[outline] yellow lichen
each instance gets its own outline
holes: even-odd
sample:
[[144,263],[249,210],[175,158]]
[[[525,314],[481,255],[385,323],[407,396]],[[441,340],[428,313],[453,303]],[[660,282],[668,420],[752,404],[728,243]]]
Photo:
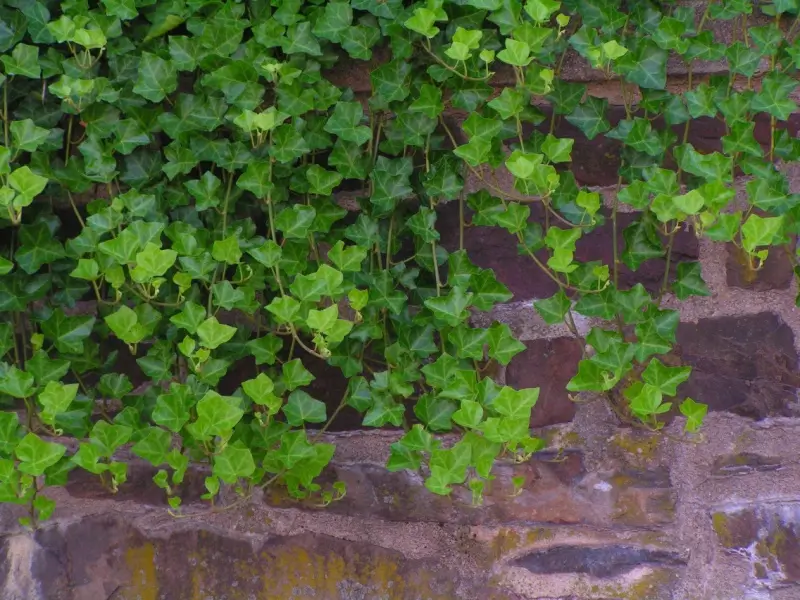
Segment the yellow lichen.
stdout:
[[625,458],[636,464],[643,464],[652,460],[656,457],[659,446],[660,437],[656,434],[631,433],[618,434],[612,438],[612,444],[621,450],[626,454]]
[[130,585],[121,588],[120,600],[158,600],[158,583],[155,568],[155,549],[152,544],[147,543],[141,546],[128,549],[125,556],[125,561],[131,573]]
[[726,514],[719,512],[712,515],[712,526],[717,535],[720,542],[723,547],[730,548],[734,548],[733,536],[730,530],[729,518]]

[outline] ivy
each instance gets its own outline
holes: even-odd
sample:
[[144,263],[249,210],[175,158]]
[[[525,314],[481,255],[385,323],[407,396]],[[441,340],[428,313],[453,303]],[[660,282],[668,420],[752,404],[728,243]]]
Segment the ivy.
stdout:
[[[124,447],[159,470],[153,480],[167,495],[172,512],[180,512],[179,485],[194,462],[208,465],[205,499],[213,502],[225,485],[246,499],[256,487],[283,485],[293,497],[328,503],[344,496],[343,485],[317,481],[336,451],[326,433],[345,406],[360,413],[363,427],[399,427],[386,467],[419,471],[435,495],[465,486],[479,503],[498,460],[524,461],[545,445],[528,427],[540,390],[503,387],[493,374],[526,349],[505,323],[477,327],[471,316],[512,300],[511,291],[463,248],[471,227],[495,227],[554,285],[555,293],[525,308],[549,325],[565,327],[586,350],[566,389],[602,396],[624,424],[658,431],[669,413],[682,413],[689,438],[701,427],[707,407],[680,392],[692,369],[676,363],[673,352],[679,311],[661,308],[665,300],[711,295],[698,263],[676,262],[673,247],[679,231],[735,245],[754,272],[797,232],[797,198],[776,163],[796,161],[800,150],[784,124],[794,112],[800,53],[795,36],[798,3],[711,0],[702,15],[670,3],[473,0],[232,0],[173,4],[126,0],[71,2],[35,0],[0,9],[0,228],[0,395],[0,501],[28,505],[31,526],[54,510],[45,490],[76,467],[93,473],[112,491],[126,482],[127,465],[114,457]],[[615,200],[607,210],[599,193],[579,187],[572,172],[578,141],[611,138],[621,147]],[[668,65],[684,63],[690,74],[699,60],[726,60],[729,70],[677,92],[668,82]],[[614,118],[609,102],[563,70],[580,61],[620,91],[624,119]],[[580,261],[582,240],[609,219],[614,223],[613,261]],[[721,147],[715,153],[693,146],[689,120],[704,117],[725,121]],[[323,362],[349,382],[337,406],[315,398],[311,386]],[[666,274],[656,289],[621,284],[620,268],[633,270],[660,260]],[[733,39],[718,43],[709,24],[715,19],[734,21]],[[445,214],[459,216],[457,242],[444,234]],[[734,175],[739,171],[751,178],[735,206]],[[624,228],[616,217],[622,206],[637,211]],[[514,187],[502,188],[492,173],[507,170]],[[598,320],[587,332],[577,326],[576,314]],[[469,113],[456,132],[452,111]],[[438,435],[448,431],[456,440],[442,448]]]

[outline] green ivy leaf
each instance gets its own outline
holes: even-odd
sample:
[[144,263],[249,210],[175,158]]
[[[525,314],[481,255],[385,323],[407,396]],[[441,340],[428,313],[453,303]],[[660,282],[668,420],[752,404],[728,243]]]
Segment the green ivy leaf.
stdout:
[[690,398],[686,398],[680,405],[680,411],[687,419],[685,426],[685,430],[688,432],[695,432],[701,427],[705,416],[708,410],[708,406],[697,402]]
[[44,474],[45,470],[58,462],[65,453],[66,449],[63,445],[55,443],[43,441],[40,437],[33,433],[28,433],[16,446],[14,450],[15,455],[20,462],[18,466],[19,471],[35,477]]
[[212,350],[217,348],[231,339],[236,332],[236,328],[219,323],[216,317],[212,316],[203,321],[197,328],[196,332],[201,343],[204,347]]
[[282,410],[289,424],[295,426],[302,426],[304,422],[317,423],[321,423],[327,420],[325,403],[313,398],[305,392],[300,390],[295,390],[289,395],[287,403],[283,406]]

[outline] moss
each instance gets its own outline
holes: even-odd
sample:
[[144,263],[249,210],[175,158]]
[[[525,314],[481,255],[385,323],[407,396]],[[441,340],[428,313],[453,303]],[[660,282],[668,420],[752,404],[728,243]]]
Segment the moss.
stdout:
[[652,460],[657,457],[660,439],[659,435],[655,434],[622,433],[612,437],[612,444],[621,450],[627,455],[626,458],[632,458],[634,463],[645,463]]
[[514,529],[501,528],[492,541],[492,555],[495,560],[499,559],[520,547],[522,541],[520,536]]
[[527,544],[533,544],[537,542],[545,541],[549,541],[555,538],[555,534],[552,530],[545,528],[538,528],[526,533],[525,540]]
[[730,522],[728,516],[720,512],[712,514],[712,526],[722,546],[726,548],[734,548],[735,546],[732,533],[730,529]]

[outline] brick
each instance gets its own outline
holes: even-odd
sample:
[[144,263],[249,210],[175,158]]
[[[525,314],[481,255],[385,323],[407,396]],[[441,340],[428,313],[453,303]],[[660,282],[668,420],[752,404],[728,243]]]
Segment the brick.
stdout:
[[[498,280],[506,285],[514,295],[514,300],[549,297],[557,291],[557,285],[526,255],[520,255],[517,249],[517,238],[499,227],[470,226],[464,230],[464,246],[471,260],[480,267],[493,270]],[[449,251],[457,250],[459,246],[459,221],[458,206],[456,202],[451,202],[440,207],[437,229],[440,233],[442,245]],[[539,212],[534,204],[531,219],[536,221]],[[546,252],[539,252],[539,258],[546,261]],[[471,218],[471,211],[467,210],[465,219]]]
[[[514,296],[515,301],[546,298],[552,296],[559,288],[527,255],[520,255],[517,250],[517,239],[501,227],[466,227],[464,234],[464,246],[473,262],[483,268],[492,269],[498,279],[507,286]],[[581,237],[576,246],[575,259],[582,262],[599,260],[609,265],[613,265],[613,226],[608,216],[604,225]],[[644,262],[635,273],[620,262],[620,289],[627,289],[640,282],[653,294],[660,288],[664,275],[665,263],[664,259],[654,259]],[[450,251],[458,249],[458,203],[451,202],[440,207],[437,225],[443,246]],[[693,232],[681,229],[675,236],[670,267],[673,277],[678,263],[697,260],[699,253],[698,241]],[[620,253],[624,248],[623,230],[638,217],[633,213],[618,213],[617,243]],[[531,220],[544,220],[534,204],[531,213]],[[538,254],[540,261],[546,262],[548,256],[546,250]],[[464,218],[469,219],[471,215],[468,210]]]
[[683,362],[693,367],[691,378],[679,388],[681,393],[708,404],[710,410],[727,411],[759,420],[771,416],[793,416],[796,401],[796,391],[800,384],[800,374],[797,369],[798,358],[791,329],[775,313],[765,312],[752,315],[703,319],[694,324],[686,323],[679,324],[677,336],[678,344],[676,349]]
[[516,388],[525,388],[540,387],[539,399],[532,412],[531,419],[531,427],[539,427],[571,421],[575,414],[575,405],[570,399],[565,386],[577,371],[577,366],[582,356],[582,344],[574,339],[565,337],[549,340],[542,339],[527,342],[525,351],[515,357],[507,367],[506,376],[506,383]]

